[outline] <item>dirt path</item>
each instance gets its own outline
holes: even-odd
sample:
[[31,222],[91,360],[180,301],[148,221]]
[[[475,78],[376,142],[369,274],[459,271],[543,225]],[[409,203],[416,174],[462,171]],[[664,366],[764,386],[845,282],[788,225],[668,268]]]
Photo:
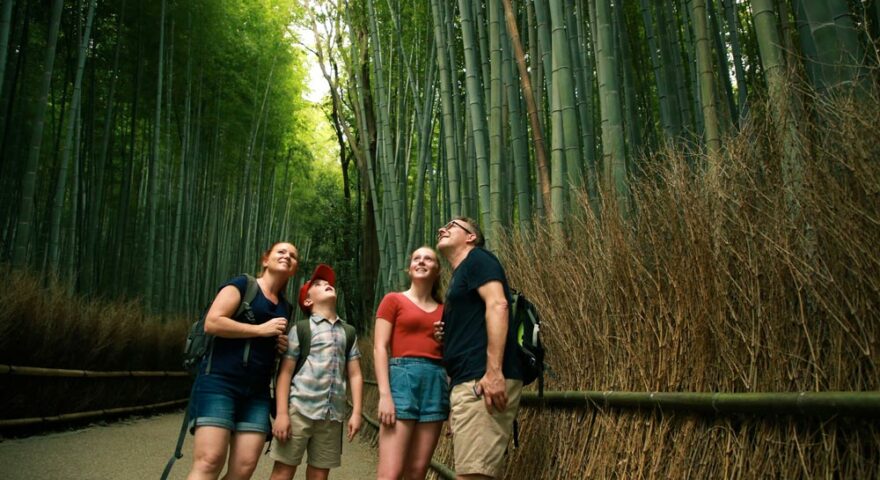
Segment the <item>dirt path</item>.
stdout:
[[[126,420],[107,425],[97,425],[74,431],[57,433],[20,439],[7,439],[0,442],[0,478],[8,480],[55,479],[84,480],[127,479],[155,480],[159,478],[170,455],[174,448],[183,414],[176,412],[149,417]],[[374,449],[362,439],[356,438],[353,442],[344,444],[342,466],[331,471],[330,478],[336,480],[357,480],[375,478],[376,460],[377,455]],[[175,464],[169,479],[181,480],[186,478],[192,459],[192,436],[187,436],[183,456]],[[272,462],[268,456],[262,456],[253,478],[257,480],[269,478]],[[295,479],[305,479],[305,468],[300,468]],[[364,429],[372,428],[364,423]]]

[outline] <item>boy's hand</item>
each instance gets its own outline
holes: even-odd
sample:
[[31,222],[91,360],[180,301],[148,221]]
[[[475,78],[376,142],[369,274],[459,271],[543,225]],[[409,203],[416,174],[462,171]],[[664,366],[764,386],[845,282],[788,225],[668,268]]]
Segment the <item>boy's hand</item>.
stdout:
[[360,431],[362,424],[362,418],[361,414],[353,413],[350,418],[348,424],[348,432],[347,437],[349,442],[351,442],[356,434]]
[[288,349],[289,343],[289,339],[287,335],[283,334],[278,336],[277,340],[276,349],[277,353],[282,355],[286,353]]
[[439,343],[443,343],[444,331],[444,325],[445,325],[443,321],[438,321],[433,323],[434,330],[433,333],[434,339]]
[[273,424],[272,429],[273,436],[279,441],[286,442],[290,437],[291,432],[290,427],[290,418],[288,414],[284,413],[279,413],[276,417]]
[[378,404],[378,415],[380,423],[389,427],[395,425],[396,417],[395,407],[393,401],[390,397],[380,395],[380,398]]

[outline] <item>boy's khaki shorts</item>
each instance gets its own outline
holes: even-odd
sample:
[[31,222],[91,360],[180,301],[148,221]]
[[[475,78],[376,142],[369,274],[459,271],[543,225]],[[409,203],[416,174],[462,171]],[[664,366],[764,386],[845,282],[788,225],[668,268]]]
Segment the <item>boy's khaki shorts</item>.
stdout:
[[307,464],[316,468],[325,469],[335,468],[341,466],[342,438],[342,422],[327,420],[314,420],[301,415],[291,407],[289,411],[292,437],[285,442],[275,439],[269,455],[272,459],[291,466],[297,466],[301,464],[304,453],[308,452]]
[[503,457],[512,432],[512,426],[519,407],[522,384],[520,380],[506,380],[506,388],[508,400],[506,409],[501,412],[494,410],[490,414],[485,405],[483,395],[477,396],[474,390],[477,380],[473,380],[457,385],[452,388],[450,425],[453,431],[453,439],[455,470],[458,475],[477,474],[499,478],[503,472]]

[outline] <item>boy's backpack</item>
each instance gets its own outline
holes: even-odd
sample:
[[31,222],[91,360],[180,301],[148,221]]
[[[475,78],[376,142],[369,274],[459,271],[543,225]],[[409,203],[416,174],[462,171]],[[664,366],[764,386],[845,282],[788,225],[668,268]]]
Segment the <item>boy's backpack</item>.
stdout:
[[[206,315],[210,305],[203,312],[199,319],[191,325],[184,347],[183,358],[183,368],[195,377],[203,358],[208,355],[208,363],[205,372],[210,372],[210,365],[214,336],[209,334],[205,333],[205,325]],[[246,290],[236,311],[232,318],[239,318],[244,316],[247,323],[256,323],[250,306],[259,290],[259,286],[253,276],[245,274],[247,282]],[[250,341],[248,340],[245,350],[245,356],[249,351]]]
[[[296,331],[300,349],[300,353],[296,361],[294,371],[292,377],[294,377],[298,374],[310,352],[311,333],[310,318],[305,318],[296,322]],[[356,333],[353,326],[343,321],[342,324],[346,338],[346,347],[344,355],[347,356],[353,345],[356,337]]]
[[524,386],[538,380],[539,396],[543,396],[544,382],[544,363],[545,351],[540,338],[540,318],[536,307],[522,293],[511,289],[513,325],[515,329],[523,381]]

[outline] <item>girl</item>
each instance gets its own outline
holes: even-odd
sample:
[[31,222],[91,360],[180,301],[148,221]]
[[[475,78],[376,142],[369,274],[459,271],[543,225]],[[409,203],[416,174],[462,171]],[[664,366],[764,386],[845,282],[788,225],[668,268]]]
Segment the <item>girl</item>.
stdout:
[[443,308],[438,291],[440,268],[436,252],[429,247],[420,247],[412,253],[408,269],[411,285],[407,291],[389,293],[384,297],[377,310],[374,334],[374,363],[379,392],[378,416],[380,421],[378,479],[424,479],[440,434],[443,421],[448,417],[449,407],[448,389],[445,371],[440,363],[441,347],[433,335],[434,323],[442,318]]

